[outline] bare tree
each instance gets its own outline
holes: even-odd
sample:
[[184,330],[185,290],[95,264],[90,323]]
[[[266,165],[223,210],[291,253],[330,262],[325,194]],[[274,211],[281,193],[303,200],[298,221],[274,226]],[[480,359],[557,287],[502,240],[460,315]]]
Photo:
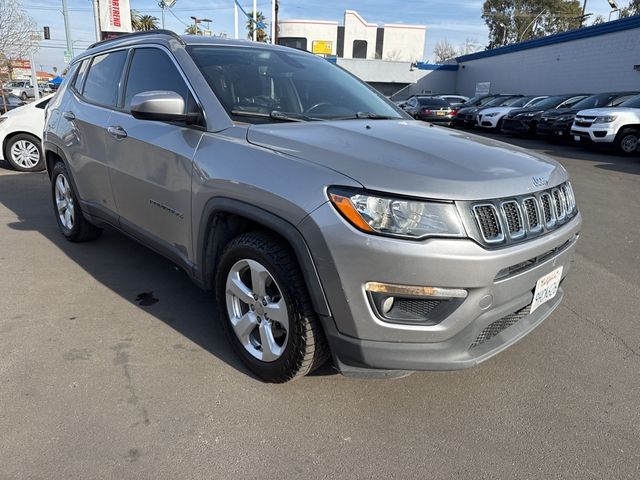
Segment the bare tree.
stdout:
[[483,49],[483,46],[474,38],[466,38],[464,42],[460,44],[458,53],[462,56],[463,55],[467,55],[478,51]]
[[458,53],[455,47],[449,41],[445,39],[436,43],[433,51],[435,58],[435,62],[439,64],[447,61],[456,57]]
[[[37,43],[34,39],[34,35],[36,34],[37,24],[26,12],[23,7],[21,0],[0,0],[0,68],[5,69],[7,73],[9,80],[11,79],[11,62],[26,56],[37,48]],[[3,103],[5,97],[3,93]]]

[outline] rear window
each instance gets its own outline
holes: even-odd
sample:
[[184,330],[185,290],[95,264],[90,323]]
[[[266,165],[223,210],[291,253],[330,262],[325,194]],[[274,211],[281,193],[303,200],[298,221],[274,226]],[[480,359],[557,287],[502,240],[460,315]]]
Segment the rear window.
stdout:
[[123,67],[127,57],[127,52],[123,50],[101,55],[94,57],[90,67],[82,93],[84,97],[98,104],[102,105],[115,107],[117,103],[119,82],[122,74]]
[[440,98],[419,98],[418,101],[420,106],[427,107],[448,107],[449,103],[445,100]]

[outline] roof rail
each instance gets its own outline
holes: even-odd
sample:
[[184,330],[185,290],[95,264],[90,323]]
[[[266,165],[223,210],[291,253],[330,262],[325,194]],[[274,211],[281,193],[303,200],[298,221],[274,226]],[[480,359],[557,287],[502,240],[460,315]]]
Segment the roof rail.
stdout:
[[131,33],[108,39],[93,43],[89,46],[87,50],[93,49],[95,47],[133,37],[143,36],[150,35],[168,35],[180,40],[181,40],[180,36],[174,32],[169,30],[163,29],[156,29],[154,30],[149,30]]

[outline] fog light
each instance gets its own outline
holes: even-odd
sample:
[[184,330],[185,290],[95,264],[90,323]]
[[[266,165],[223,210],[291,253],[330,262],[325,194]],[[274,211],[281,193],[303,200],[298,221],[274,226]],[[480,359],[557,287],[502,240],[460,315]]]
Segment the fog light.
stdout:
[[387,314],[393,308],[394,302],[395,301],[394,297],[388,297],[383,301],[382,306],[382,310],[384,314]]

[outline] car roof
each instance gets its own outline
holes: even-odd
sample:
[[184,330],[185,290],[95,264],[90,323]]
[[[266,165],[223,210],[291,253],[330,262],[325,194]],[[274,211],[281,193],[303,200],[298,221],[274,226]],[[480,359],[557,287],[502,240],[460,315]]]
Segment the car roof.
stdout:
[[179,35],[174,32],[167,30],[158,29],[149,31],[137,32],[98,42],[90,45],[88,49],[83,52],[74,59],[74,63],[82,59],[104,51],[119,47],[126,47],[144,43],[155,43],[166,46],[170,48],[172,43],[178,41],[184,46],[189,45],[212,45],[235,46],[245,46],[268,50],[280,50],[284,49],[291,50],[303,54],[307,52],[282,46],[237,39],[233,39],[222,37],[194,35]]

